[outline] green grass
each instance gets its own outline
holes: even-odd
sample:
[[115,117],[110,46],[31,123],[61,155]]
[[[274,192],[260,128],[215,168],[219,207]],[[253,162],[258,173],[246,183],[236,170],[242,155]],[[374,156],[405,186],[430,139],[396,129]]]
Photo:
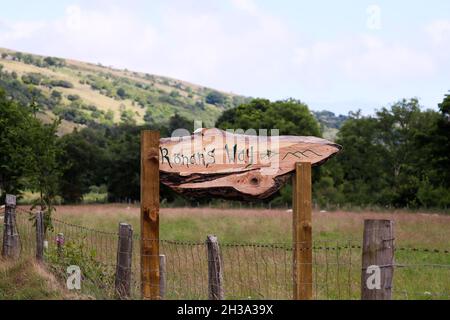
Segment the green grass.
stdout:
[[[162,241],[160,251],[167,256],[167,299],[207,299],[207,260],[204,242],[207,234],[216,234],[220,241],[223,261],[226,297],[238,299],[290,299],[292,295],[292,252],[290,248],[292,227],[291,222],[291,213],[284,210],[240,210],[201,208],[162,208],[160,218],[160,238],[164,240],[175,240],[180,242]],[[314,299],[360,299],[361,259],[361,244],[364,219],[394,219],[395,225],[396,247],[394,281],[394,299],[450,299],[450,254],[442,251],[450,249],[450,217],[445,215],[396,212],[387,213],[363,212],[358,213],[337,211],[333,212],[313,212],[313,232],[314,246],[313,255]],[[118,222],[131,223],[135,232],[133,263],[134,297],[138,297],[139,287],[139,210],[138,206],[117,205],[58,206],[53,231],[48,235],[50,247],[54,246],[54,238],[58,232],[64,233],[67,240],[83,244],[88,252],[94,252],[96,259],[107,265],[115,266]],[[105,234],[64,224],[58,221],[64,221],[94,229],[110,232]],[[24,243],[33,243],[34,234],[28,230],[29,238],[21,237]],[[97,291],[85,292],[100,299],[105,297]],[[437,249],[441,252],[427,252],[423,249]],[[26,225],[25,219],[19,220],[19,224]],[[26,227],[20,233],[27,234]]]
[[33,262],[28,260],[22,260],[15,262],[0,261],[0,300],[37,300],[60,299],[66,298],[67,294],[51,275],[46,272],[43,267],[37,265]]

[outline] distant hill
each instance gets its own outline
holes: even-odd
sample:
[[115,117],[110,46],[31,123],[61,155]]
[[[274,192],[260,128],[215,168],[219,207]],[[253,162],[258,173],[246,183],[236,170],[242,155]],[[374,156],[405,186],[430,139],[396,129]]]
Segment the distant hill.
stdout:
[[0,67],[1,71],[0,84],[11,96],[25,104],[30,105],[34,102],[42,108],[37,115],[45,121],[57,115],[62,118],[61,133],[71,132],[75,127],[84,127],[95,123],[112,124],[122,122],[141,124],[146,123],[165,123],[176,113],[190,120],[201,119],[205,126],[213,126],[217,118],[224,109],[231,108],[246,102],[249,98],[208,88],[183,81],[155,75],[124,70],[72,60],[28,54],[0,48]]
[[[73,60],[31,54],[0,48],[0,88],[4,88],[10,96],[26,105],[34,105],[42,107],[36,113],[44,122],[59,116],[63,119],[60,128],[60,134],[72,133],[73,129],[98,124],[112,125],[116,123],[125,122],[138,124],[151,123],[164,124],[176,113],[190,120],[201,119],[205,127],[214,126],[216,120],[224,110],[248,102],[251,98],[221,91],[166,77],[126,70],[120,70],[98,64],[87,63]],[[312,112],[321,125],[324,137],[333,140],[340,127],[347,117],[342,115],[337,116],[329,111]]]
[[333,112],[324,110],[320,111],[313,111],[313,113],[320,125],[323,133],[324,138],[334,141],[336,135],[343,124],[349,117],[348,116],[340,115],[336,116]]

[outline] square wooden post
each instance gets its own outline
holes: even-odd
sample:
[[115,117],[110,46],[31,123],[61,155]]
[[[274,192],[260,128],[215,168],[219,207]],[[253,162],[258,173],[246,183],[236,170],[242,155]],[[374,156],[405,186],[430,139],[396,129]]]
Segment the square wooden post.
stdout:
[[361,300],[391,300],[392,296],[392,289],[394,269],[394,222],[391,220],[373,220],[369,219],[364,221],[364,232],[363,237],[362,260],[361,287]]
[[151,131],[145,130],[141,132],[141,286],[142,298],[155,300],[160,299],[159,248],[159,143],[160,135],[158,131]]
[[311,162],[301,162],[296,164],[295,175],[293,179],[293,296],[294,300],[312,300],[313,279],[312,274],[312,196],[311,173]]
[[8,194],[7,193],[5,201],[4,227],[3,235],[2,256],[6,258],[18,258],[20,254],[20,248],[19,235],[17,231],[16,220],[16,196]]

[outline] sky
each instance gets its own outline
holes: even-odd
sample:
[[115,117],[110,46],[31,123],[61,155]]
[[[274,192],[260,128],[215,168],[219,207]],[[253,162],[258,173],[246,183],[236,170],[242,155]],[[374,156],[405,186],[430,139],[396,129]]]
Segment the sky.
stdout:
[[360,108],[364,114],[370,114],[403,98],[419,98],[423,108],[436,108],[450,88],[450,1],[442,0],[351,1],[247,0],[129,0],[60,0],[56,1],[0,0],[0,47],[38,54],[68,58],[171,77],[229,92],[274,100],[292,98],[305,102],[314,110],[326,109],[342,115]]

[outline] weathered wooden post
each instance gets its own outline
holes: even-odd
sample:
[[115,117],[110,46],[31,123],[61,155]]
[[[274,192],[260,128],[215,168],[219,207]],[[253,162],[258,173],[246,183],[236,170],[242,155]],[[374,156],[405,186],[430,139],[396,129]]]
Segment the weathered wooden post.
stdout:
[[311,174],[311,162],[301,162],[296,164],[295,175],[293,179],[293,270],[293,296],[294,300],[311,300],[313,287],[312,266],[312,197]]
[[160,135],[158,131],[151,131],[145,130],[141,132],[141,290],[143,299],[150,299],[154,300],[159,299],[160,294],[159,289],[159,143]]
[[389,220],[364,220],[364,230],[362,254],[361,296],[362,300],[390,300],[392,296],[392,286],[394,267],[394,234],[393,221]]
[[2,256],[6,258],[16,258],[20,255],[19,237],[16,227],[16,211],[15,213],[16,205],[16,196],[7,194],[5,204],[4,226],[3,241],[2,252]]
[[38,211],[36,214],[36,258],[38,262],[42,262],[44,258],[44,214],[42,211]]
[[161,255],[159,256],[160,276],[160,299],[165,299],[166,291],[166,280],[167,282],[166,273],[166,257],[165,255]]
[[133,236],[133,230],[131,225],[124,223],[119,223],[119,234],[117,254],[117,259],[115,279],[115,289],[117,294],[120,299],[128,299],[131,295],[131,274],[132,258]]
[[206,241],[207,247],[208,269],[208,274],[209,300],[224,300],[223,277],[222,265],[218,240],[216,236],[212,235],[208,235]]

